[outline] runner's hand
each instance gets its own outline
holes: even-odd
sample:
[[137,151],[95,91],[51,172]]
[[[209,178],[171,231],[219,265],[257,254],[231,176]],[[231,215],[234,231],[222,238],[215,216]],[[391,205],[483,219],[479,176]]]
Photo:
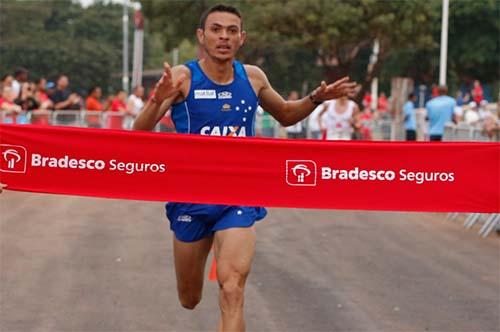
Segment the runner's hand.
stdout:
[[357,86],[356,82],[350,82],[348,77],[344,77],[331,84],[327,85],[325,81],[322,81],[320,86],[314,90],[311,94],[311,98],[316,102],[322,102],[327,100],[336,99],[346,96],[354,96],[357,92]]
[[161,104],[164,100],[176,94],[180,91],[182,84],[186,78],[186,74],[182,74],[174,81],[171,68],[169,64],[166,61],[164,64],[164,72],[161,78],[156,85],[155,88],[154,98],[155,98],[157,102]]

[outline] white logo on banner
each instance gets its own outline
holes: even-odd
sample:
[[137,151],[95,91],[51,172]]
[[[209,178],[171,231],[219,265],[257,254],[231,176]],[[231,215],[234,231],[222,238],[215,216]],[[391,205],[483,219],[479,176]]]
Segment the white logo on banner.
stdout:
[[294,186],[316,186],[317,167],[315,162],[310,160],[286,160],[286,181],[289,185]]
[[401,182],[412,182],[418,185],[430,182],[455,182],[455,172],[445,171],[423,171],[403,169],[365,169],[361,167],[345,168],[334,168],[322,165],[318,168],[315,162],[311,160],[286,160],[286,183],[292,186],[316,186],[317,182],[317,169],[320,171],[319,180],[324,182],[329,181],[365,181],[388,182],[398,181]]
[[26,159],[27,153],[26,148],[21,146],[4,144],[0,144],[1,158],[0,171],[14,173],[26,173]]

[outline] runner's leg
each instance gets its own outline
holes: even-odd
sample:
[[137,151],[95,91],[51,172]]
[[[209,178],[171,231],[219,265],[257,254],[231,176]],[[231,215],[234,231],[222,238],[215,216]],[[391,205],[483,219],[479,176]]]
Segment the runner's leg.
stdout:
[[220,289],[219,302],[222,317],[219,326],[219,331],[245,331],[245,326],[243,314],[244,292],[245,283],[250,270],[252,259],[254,254],[256,234],[255,233],[255,226],[250,227],[224,229],[216,232],[214,241],[217,264],[217,277]]
[[183,242],[174,237],[173,245],[174,249],[174,257],[177,281],[177,287],[179,299],[182,306],[187,309],[193,309],[201,300],[206,260],[212,246],[213,240],[212,236],[204,238],[195,242]]

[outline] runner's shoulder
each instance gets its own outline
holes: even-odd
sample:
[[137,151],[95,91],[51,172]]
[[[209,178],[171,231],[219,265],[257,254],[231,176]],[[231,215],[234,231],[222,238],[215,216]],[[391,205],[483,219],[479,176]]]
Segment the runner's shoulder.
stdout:
[[255,65],[244,64],[244,67],[249,79],[254,80],[265,81],[263,82],[267,81],[267,79],[266,75],[262,69]]
[[181,74],[185,74],[188,79],[190,79],[191,75],[191,71],[190,70],[186,65],[182,64],[181,65],[177,65],[171,68],[173,77],[177,77],[181,75]]

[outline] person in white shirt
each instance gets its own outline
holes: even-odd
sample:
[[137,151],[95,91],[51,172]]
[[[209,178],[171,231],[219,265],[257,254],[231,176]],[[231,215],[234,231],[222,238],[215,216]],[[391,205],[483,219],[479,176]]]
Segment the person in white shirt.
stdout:
[[127,112],[132,116],[135,118],[140,112],[144,105],[143,97],[144,95],[144,87],[142,86],[135,86],[132,93],[128,98],[127,103]]
[[352,126],[353,122],[354,114],[359,113],[359,109],[356,103],[351,100],[346,96],[341,98],[325,102],[322,104],[323,108],[318,117],[318,125],[321,125],[322,130],[326,130],[326,140],[350,140],[353,130]]
[[27,69],[23,68],[18,68],[14,73],[14,79],[12,82],[12,89],[16,97],[16,98],[20,95],[22,82],[23,83],[24,83],[28,82],[28,78],[29,72]]

